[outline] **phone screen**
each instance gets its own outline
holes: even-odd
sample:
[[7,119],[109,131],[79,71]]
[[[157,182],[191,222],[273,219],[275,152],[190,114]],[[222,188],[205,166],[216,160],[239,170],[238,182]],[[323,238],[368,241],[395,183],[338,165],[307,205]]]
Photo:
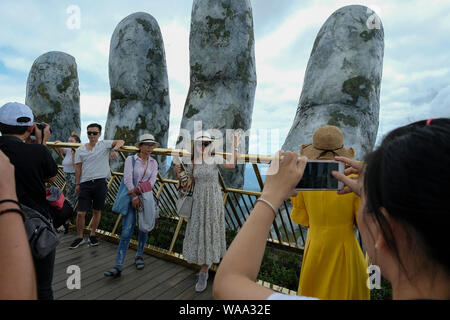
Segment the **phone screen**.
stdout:
[[302,178],[297,185],[295,189],[314,189],[339,190],[339,181],[332,176],[331,173],[333,171],[339,171],[339,162],[323,162],[319,161],[315,162],[312,161],[308,161]]

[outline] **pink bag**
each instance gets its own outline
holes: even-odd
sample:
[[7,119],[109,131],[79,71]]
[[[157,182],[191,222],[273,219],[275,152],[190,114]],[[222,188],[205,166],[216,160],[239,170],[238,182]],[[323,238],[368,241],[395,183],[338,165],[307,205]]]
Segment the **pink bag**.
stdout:
[[140,182],[136,188],[136,193],[138,194],[142,194],[148,192],[152,190],[152,186],[150,182],[148,181],[143,181],[145,182]]
[[46,198],[49,204],[59,210],[61,210],[62,209],[64,205],[65,197],[62,191],[58,188],[54,186],[50,186],[52,187],[46,189]]

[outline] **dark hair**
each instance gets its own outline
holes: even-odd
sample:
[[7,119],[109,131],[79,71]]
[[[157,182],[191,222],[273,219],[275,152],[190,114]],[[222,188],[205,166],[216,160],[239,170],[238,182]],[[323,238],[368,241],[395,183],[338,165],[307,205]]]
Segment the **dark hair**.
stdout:
[[77,143],[81,143],[81,139],[80,138],[76,132],[72,132],[71,137],[75,139]]
[[379,224],[389,247],[393,250],[403,267],[389,224],[379,208],[384,207],[393,219],[402,223],[407,229],[409,244],[418,246],[422,251],[435,262],[443,267],[446,272],[450,275],[450,256],[448,246],[448,228],[450,224],[450,213],[448,199],[450,195],[448,185],[450,181],[450,118],[433,119],[428,126],[426,121],[420,121],[401,127],[390,132],[383,140],[381,144],[376,150],[365,157],[364,187],[366,198],[366,212],[373,215]]
[[102,126],[100,124],[94,123],[92,123],[88,125],[87,128],[88,129],[92,127],[97,127],[101,133],[102,130]]
[[21,135],[25,133],[27,131],[28,127],[29,126],[16,126],[0,123],[0,132],[3,134],[14,134]]

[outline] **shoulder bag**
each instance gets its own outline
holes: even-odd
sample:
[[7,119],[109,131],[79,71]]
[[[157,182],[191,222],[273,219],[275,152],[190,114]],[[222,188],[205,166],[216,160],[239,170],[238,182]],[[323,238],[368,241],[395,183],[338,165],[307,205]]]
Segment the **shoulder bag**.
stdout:
[[[131,201],[131,199],[128,192],[129,191],[124,182],[124,178],[122,178],[114,203],[112,209],[113,212],[125,215],[128,213],[128,209]],[[132,161],[133,171],[134,171],[135,161],[134,156],[130,156],[132,157]],[[134,177],[134,173],[132,174]]]
[[52,252],[56,248],[60,241],[52,222],[36,210],[21,204],[21,208],[24,215],[24,224],[30,247],[33,256],[38,259],[42,259]]
[[184,175],[182,171],[178,191],[178,198],[176,202],[176,206],[177,210],[179,216],[189,221],[191,216],[192,211],[193,199],[194,184],[192,174],[190,174],[184,169]]

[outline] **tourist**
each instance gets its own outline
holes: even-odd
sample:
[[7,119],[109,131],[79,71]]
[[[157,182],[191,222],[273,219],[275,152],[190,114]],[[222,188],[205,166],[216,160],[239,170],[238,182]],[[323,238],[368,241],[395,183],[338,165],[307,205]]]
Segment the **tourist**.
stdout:
[[[77,197],[77,195],[75,191],[76,187],[75,172],[75,166],[74,162],[75,158],[75,149],[71,148],[63,148],[54,146],[56,150],[57,148],[64,156],[62,163],[65,180],[66,184],[65,191],[65,195],[68,200],[72,206],[75,206]],[[71,136],[68,138],[67,142],[72,143],[81,143],[80,138],[76,132],[72,132]],[[55,145],[62,142],[60,141],[55,141]]]
[[[117,253],[116,266],[110,270],[105,272],[104,275],[114,277],[120,276],[131,237],[133,234],[136,223],[136,214],[145,214],[138,209],[143,206],[146,213],[151,213],[149,230],[154,227],[157,211],[156,202],[153,195],[152,189],[156,182],[158,170],[158,162],[150,156],[154,149],[160,145],[151,134],[144,134],[139,137],[136,147],[140,149],[137,154],[128,156],[125,162],[124,177],[123,177],[125,185],[129,191],[129,196],[128,211],[123,214],[122,225],[122,231]],[[144,268],[143,252],[147,242],[149,229],[145,232],[139,229],[138,240],[138,246],[135,261],[136,269],[141,270]],[[145,183],[150,182],[150,187],[143,190],[139,187],[139,183]],[[150,196],[145,198],[144,194]]]
[[[191,145],[192,156],[189,162],[185,164],[186,169],[189,170],[194,179],[194,183],[192,213],[190,218],[187,223],[182,252],[184,258],[190,263],[201,265],[201,267],[195,289],[199,293],[207,288],[208,270],[213,263],[219,263],[226,251],[225,222],[224,207],[221,189],[218,180],[218,164],[224,169],[230,170],[235,168],[237,163],[238,139],[237,135],[234,136],[234,145],[233,156],[230,163],[224,163],[223,158],[216,156],[212,157],[211,153],[213,150],[212,144],[214,140],[207,131],[197,133]],[[177,178],[181,167],[178,163],[174,169]]]
[[90,234],[88,241],[90,246],[97,246],[99,243],[96,234],[96,230],[100,222],[101,216],[101,212],[104,207],[107,191],[107,184],[106,179],[111,177],[111,171],[109,165],[110,149],[117,150],[121,148],[124,144],[124,140],[105,140],[99,141],[102,128],[99,124],[94,123],[87,126],[87,135],[90,142],[76,149],[75,158],[75,168],[76,188],[75,190],[78,194],[78,202],[76,223],[77,231],[77,237],[68,248],[73,249],[78,248],[81,244],[85,243],[83,236],[83,230],[85,226],[85,214],[92,208],[93,217]]
[[[6,104],[0,108],[0,131],[2,135],[0,138],[0,148],[8,157],[10,161],[15,167],[15,179],[17,196],[20,203],[38,211],[48,219],[52,218],[50,207],[46,199],[46,193],[45,182],[55,182],[57,173],[57,165],[52,157],[50,152],[44,144],[50,135],[50,126],[42,122],[43,130],[38,129],[34,121],[33,113],[29,107],[20,103],[14,102]],[[33,257],[36,275],[38,295],[38,299],[43,300],[53,300],[52,283],[56,248],[45,257],[40,259]],[[36,139],[29,139],[31,135],[35,135]],[[23,143],[26,141],[35,143]]]
[[[447,200],[448,194],[447,184],[450,179],[450,118],[416,122],[399,128],[389,133],[378,148],[366,156],[364,164],[345,158],[335,158],[353,166],[346,170],[345,174],[355,173],[360,175],[357,180],[346,176],[338,172],[333,172],[334,176],[346,184],[346,190],[339,191],[339,195],[353,192],[362,197],[357,222],[365,247],[372,262],[391,283],[393,299],[450,299],[450,262],[448,252],[447,228],[450,223],[450,217]],[[265,200],[257,202],[249,218],[239,232],[228,250],[217,271],[213,291],[215,299],[305,299],[305,297],[282,295],[256,283],[269,232],[278,208],[284,200],[295,194],[295,187],[302,176],[306,163],[306,158],[297,161],[297,153],[285,152],[277,174],[267,176],[261,198]]]
[[[300,190],[296,197],[291,198],[293,206],[291,217],[292,221],[309,228],[301,268],[298,295],[314,297],[329,300],[366,300],[370,298],[370,293],[366,283],[368,277],[367,270],[367,264],[360,246],[356,238],[353,228],[356,222],[360,199],[355,193],[339,195],[334,191],[310,190]],[[342,156],[353,159],[354,153],[353,148],[346,149],[343,144],[344,138],[342,131],[338,127],[326,125],[316,130],[313,136],[313,142],[300,146],[300,154],[311,160],[334,160],[334,156]]]

